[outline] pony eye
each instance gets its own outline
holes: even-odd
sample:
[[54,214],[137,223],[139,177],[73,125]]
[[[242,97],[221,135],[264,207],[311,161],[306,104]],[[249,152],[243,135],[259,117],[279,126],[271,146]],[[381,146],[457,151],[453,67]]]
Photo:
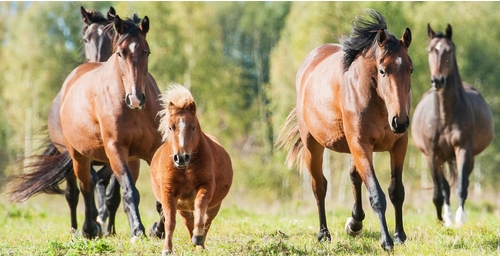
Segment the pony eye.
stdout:
[[196,127],[197,126],[193,126],[191,130],[194,131]]
[[385,76],[386,73],[385,70],[381,69],[380,68],[379,73],[383,76]]
[[172,128],[174,127],[170,126],[167,128],[171,131],[174,129]]

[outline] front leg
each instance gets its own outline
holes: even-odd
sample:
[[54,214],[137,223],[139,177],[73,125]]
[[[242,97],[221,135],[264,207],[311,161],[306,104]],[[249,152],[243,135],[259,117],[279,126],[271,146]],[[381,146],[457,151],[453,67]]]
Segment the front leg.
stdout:
[[395,213],[395,219],[396,225],[394,237],[396,243],[403,244],[406,240],[407,236],[404,230],[403,221],[403,212],[402,208],[405,197],[405,193],[404,186],[402,180],[403,169],[407,146],[408,142],[406,134],[405,137],[400,138],[397,143],[393,149],[390,153],[391,157],[391,178],[389,188],[389,197],[394,207]]
[[350,177],[353,189],[353,193],[355,201],[352,211],[351,217],[346,220],[345,229],[348,234],[354,237],[361,234],[363,226],[363,221],[365,217],[365,214],[363,210],[362,205],[361,188],[362,180],[353,162],[351,162]]
[[209,187],[203,187],[199,189],[195,199],[194,205],[195,209],[194,214],[194,227],[192,239],[193,244],[200,246],[204,249],[205,227],[206,215],[209,203],[211,199],[212,195],[212,189]]

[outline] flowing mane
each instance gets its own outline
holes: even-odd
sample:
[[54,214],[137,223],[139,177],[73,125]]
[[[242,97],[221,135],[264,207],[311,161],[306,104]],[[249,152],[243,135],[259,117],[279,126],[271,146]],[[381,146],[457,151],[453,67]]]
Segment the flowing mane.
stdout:
[[168,119],[169,115],[182,110],[187,110],[191,109],[195,103],[194,99],[191,93],[188,89],[183,86],[179,84],[172,84],[165,93],[161,94],[160,97],[161,104],[163,109],[157,113],[160,117],[160,124],[158,130],[162,136],[162,140],[165,141],[167,132],[169,128]]
[[[366,17],[356,16],[353,22],[349,36],[340,38],[340,43],[345,53],[343,57],[343,63],[344,70],[347,70],[355,59],[362,53],[371,48],[376,43],[377,35],[380,30],[387,30],[387,25],[383,16],[375,10],[370,9],[365,11],[367,15]],[[386,46],[383,53],[384,56],[393,52],[397,51],[400,47],[398,40],[395,36],[386,31],[389,37],[388,38]]]

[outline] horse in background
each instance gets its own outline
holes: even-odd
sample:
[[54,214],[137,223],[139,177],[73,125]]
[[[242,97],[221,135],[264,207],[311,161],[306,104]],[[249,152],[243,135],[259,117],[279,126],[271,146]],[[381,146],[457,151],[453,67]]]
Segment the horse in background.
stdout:
[[453,215],[450,205],[450,186],[444,174],[444,163],[448,164],[452,185],[456,182],[457,168],[458,170],[458,180],[456,191],[459,201],[459,206],[455,215],[455,223],[460,226],[465,222],[466,216],[464,207],[468,192],[469,176],[473,169],[475,156],[483,151],[492,141],[494,127],[492,113],[488,105],[480,93],[469,84],[462,81],[459,73],[454,44],[452,40],[452,27],[448,24],[445,33],[433,31],[428,23],[428,37],[430,42],[427,49],[431,78],[431,87],[423,96],[414,111],[411,130],[414,143],[419,150],[425,154],[432,178],[434,186],[433,202],[436,208],[438,218],[446,226],[451,226],[453,222]]
[[157,199],[157,209],[160,215],[160,220],[153,225],[150,235],[165,239],[162,254],[172,253],[172,239],[176,223],[176,210],[180,214],[189,233],[190,238],[194,245],[203,247],[211,224],[220,209],[222,201],[228,193],[232,183],[233,173],[230,156],[214,137],[205,134],[202,130],[196,114],[196,104],[189,90],[180,85],[173,85],[161,98],[164,109],[157,114],[161,117],[159,130],[163,137],[164,142],[156,152],[152,160],[150,171],[153,191]]
[[394,237],[397,243],[404,243],[406,239],[403,223],[402,207],[405,195],[402,179],[402,175],[408,140],[409,117],[411,106],[411,75],[413,71],[413,65],[408,51],[412,38],[410,29],[406,28],[400,40],[388,32],[385,20],[381,14],[374,10],[367,10],[368,17],[356,17],[349,36],[341,39],[340,44],[326,44],[318,47],[307,55],[298,70],[296,77],[296,106],[288,116],[278,137],[277,146],[289,148],[289,152],[286,160],[290,168],[297,160],[300,166],[304,162],[312,177],[312,187],[317,203],[319,218],[319,226],[318,241],[332,240],[327,225],[324,200],[327,192],[327,181],[322,172],[323,153],[325,148],[338,152],[352,154],[350,173],[355,202],[352,211],[352,217],[348,218],[345,227],[347,233],[354,237],[361,233],[365,216],[361,200],[361,184],[364,183],[368,191],[370,204],[378,219],[381,233],[381,246],[386,250],[392,250],[394,242],[389,233],[385,216],[387,204],[385,196],[376,177],[373,162],[373,152],[389,151],[390,155],[391,179],[389,189],[389,198],[394,206],[396,227]]
[[[80,182],[80,187],[85,203],[85,218],[82,230],[82,236],[89,238],[102,236],[100,225],[96,223],[97,212],[94,200],[94,184],[91,169],[92,161],[109,163],[123,190],[124,209],[128,216],[132,238],[146,234],[138,212],[139,194],[135,186],[139,169],[131,167],[139,159],[143,159],[149,164],[154,153],[161,143],[161,137],[157,131],[158,123],[156,116],[161,107],[157,100],[160,92],[154,79],[148,72],[148,59],[150,52],[146,37],[150,24],[148,16],[144,17],[138,24],[133,20],[122,20],[117,14],[112,24],[115,31],[113,42],[113,54],[105,63],[91,62],[80,65],[68,75],[61,90],[60,113],[60,126],[63,144],[56,144],[61,154],[46,157],[46,168],[30,174],[22,175],[14,192],[25,191],[30,195],[55,188],[72,170]],[[20,196],[14,193],[13,197]]]

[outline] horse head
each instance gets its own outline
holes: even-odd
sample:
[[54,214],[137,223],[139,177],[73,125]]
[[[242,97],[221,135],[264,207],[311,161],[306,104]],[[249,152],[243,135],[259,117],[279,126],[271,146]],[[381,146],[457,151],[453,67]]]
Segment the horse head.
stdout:
[[434,32],[428,23],[428,37],[430,41],[427,49],[428,55],[428,59],[430,68],[431,76],[431,84],[435,89],[439,89],[443,88],[447,80],[453,73],[456,62],[454,54],[454,45],[452,41],[452,29],[449,23],[446,29],[445,35],[441,32],[437,33]]
[[111,6],[106,18],[99,12],[91,10],[87,10],[83,7],[81,7],[81,14],[84,25],[81,32],[85,48],[85,52],[86,60],[90,62],[105,62],[112,54],[111,40],[112,40],[114,31],[111,28],[110,24],[112,24],[116,15],[115,9]]
[[159,130],[163,137],[163,139],[171,148],[173,162],[175,167],[180,168],[187,168],[192,158],[193,153],[195,153],[198,145],[201,134],[201,129],[196,114],[196,105],[192,96],[188,89],[179,85],[173,85],[161,98],[164,110],[160,111],[158,115],[162,116],[160,123]]
[[139,19],[134,14],[134,19],[122,20],[117,14],[114,19],[114,25],[115,33],[113,46],[113,50],[118,60],[119,67],[125,88],[125,101],[128,107],[132,109],[140,109],[144,108],[146,101],[145,91],[146,89],[148,69],[148,58],[150,54],[150,49],[146,37],[150,25],[149,18],[146,16],[141,20],[139,26],[137,23]]
[[412,38],[410,29],[406,28],[401,39],[397,39],[384,29],[379,30],[376,37],[376,43],[378,48],[375,52],[375,56],[377,68],[377,90],[378,94],[384,101],[386,105],[388,114],[388,119],[391,129],[394,133],[404,133],[407,129],[410,123],[411,97],[411,75],[413,71],[413,65],[410,57],[408,54],[408,49],[411,43]]

